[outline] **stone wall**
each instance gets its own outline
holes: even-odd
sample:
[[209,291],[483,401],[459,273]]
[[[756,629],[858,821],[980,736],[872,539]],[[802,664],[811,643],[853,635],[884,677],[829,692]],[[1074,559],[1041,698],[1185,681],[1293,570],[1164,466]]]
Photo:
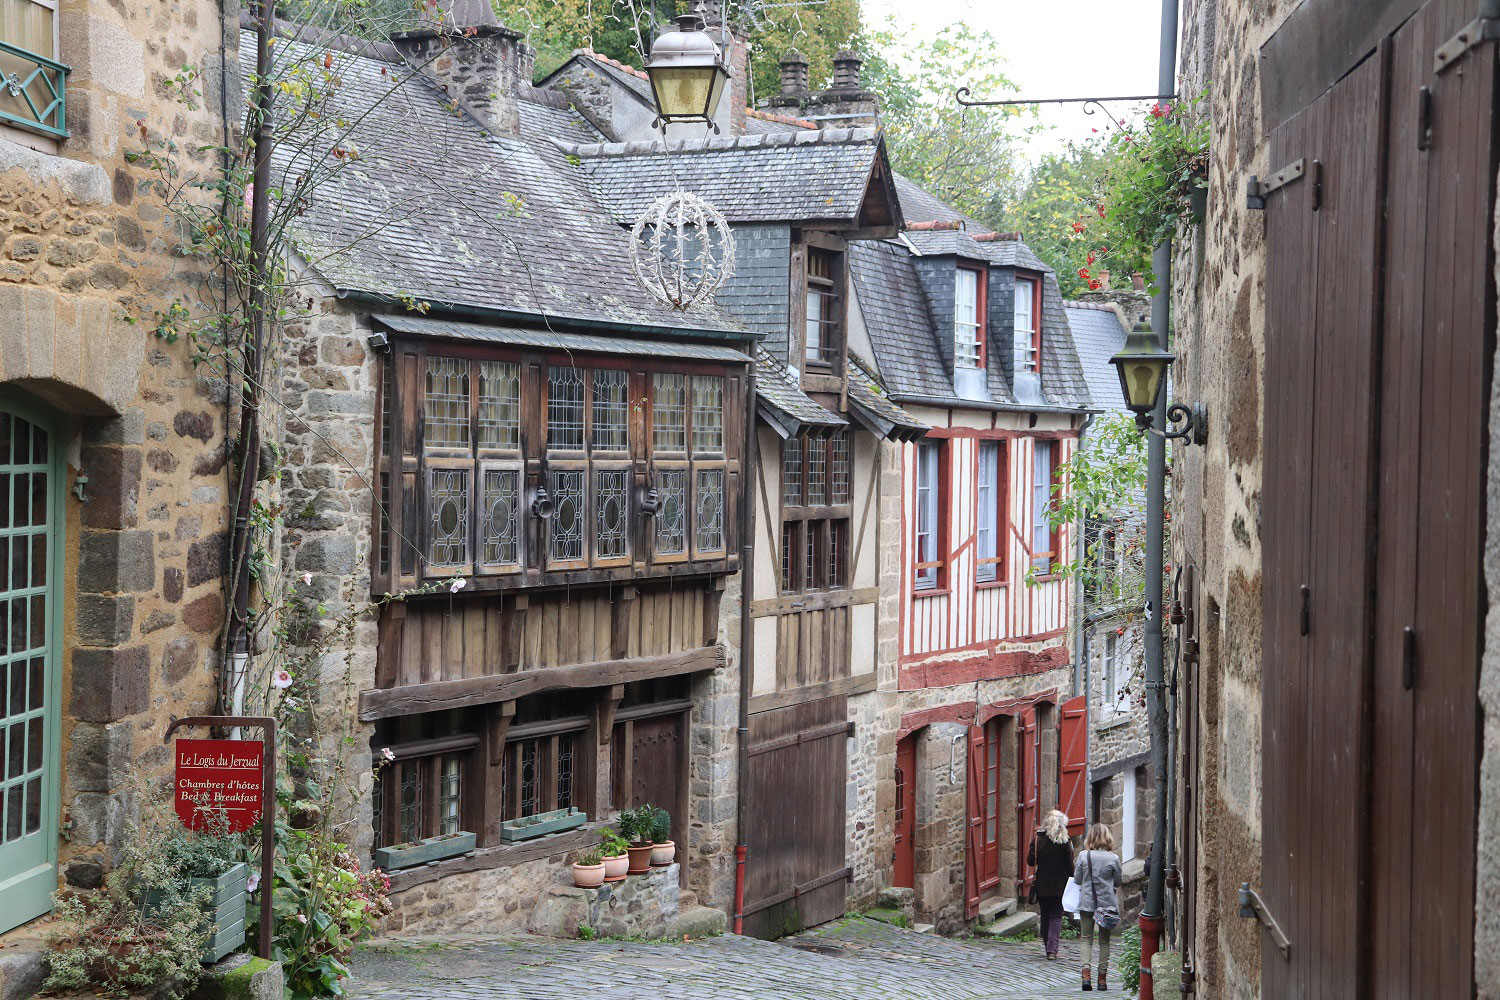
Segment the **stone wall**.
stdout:
[[[60,871],[71,885],[93,888],[133,836],[139,808],[127,771],[161,772],[169,761],[160,737],[170,718],[209,711],[215,700],[216,647],[224,619],[228,477],[225,444],[228,385],[210,367],[194,368],[190,343],[153,337],[154,316],[180,301],[198,318],[222,309],[202,266],[177,254],[172,221],[160,197],[146,186],[152,174],[126,155],[168,131],[176,136],[186,172],[212,173],[213,153],[191,151],[224,142],[219,49],[237,38],[237,5],[191,0],[171,6],[64,2],[58,11],[62,61],[73,68],[67,85],[69,138],[57,142],[0,125],[0,391],[21,393],[58,419],[67,493],[61,545],[65,569],[57,591],[62,640],[53,668],[61,673],[61,764]],[[202,68],[202,97],[192,109],[174,100],[166,83],[187,65]],[[81,501],[71,490],[80,475],[88,478]],[[231,65],[227,88],[239,87]]]

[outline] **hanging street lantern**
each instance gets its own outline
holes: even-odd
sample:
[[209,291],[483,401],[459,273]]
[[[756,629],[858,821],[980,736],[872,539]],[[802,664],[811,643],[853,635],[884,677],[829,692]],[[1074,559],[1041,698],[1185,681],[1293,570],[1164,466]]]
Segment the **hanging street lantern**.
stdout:
[[1110,362],[1116,367],[1126,406],[1136,415],[1137,424],[1143,429],[1150,428],[1153,413],[1165,386],[1167,369],[1175,360],[1175,355],[1161,348],[1149,325],[1142,322],[1129,334],[1120,352],[1111,357]]
[[699,14],[687,14],[676,17],[676,29],[663,32],[655,41],[645,65],[659,114],[652,127],[675,122],[704,122],[719,131],[713,121],[729,78],[729,70],[723,61],[719,47],[705,29],[705,22]]

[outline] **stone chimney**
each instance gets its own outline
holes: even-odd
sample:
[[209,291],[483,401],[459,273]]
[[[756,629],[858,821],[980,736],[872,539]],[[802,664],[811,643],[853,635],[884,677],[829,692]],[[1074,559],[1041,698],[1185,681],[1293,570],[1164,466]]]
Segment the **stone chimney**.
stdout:
[[863,60],[856,51],[842,50],[835,55],[833,81],[830,88],[810,98],[806,116],[825,128],[880,127],[878,99],[873,92],[863,89],[861,73]]
[[779,63],[780,73],[780,94],[771,96],[761,103],[769,107],[793,109],[800,113],[803,103],[809,98],[809,64],[799,51],[792,47],[785,53]]
[[522,34],[500,25],[488,0],[439,0],[435,17],[427,18],[423,27],[394,36],[391,40],[408,64],[434,81],[457,105],[495,134],[515,135],[519,133],[519,94],[532,85],[535,53]]

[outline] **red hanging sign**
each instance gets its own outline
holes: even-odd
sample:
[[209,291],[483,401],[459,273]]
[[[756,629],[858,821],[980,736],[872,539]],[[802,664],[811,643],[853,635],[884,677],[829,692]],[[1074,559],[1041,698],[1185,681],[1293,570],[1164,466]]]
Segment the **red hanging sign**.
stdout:
[[234,740],[180,739],[176,741],[175,812],[188,828],[199,831],[219,826],[221,816],[226,820],[228,832],[242,832],[250,828],[261,815],[264,792],[263,743],[259,741]]

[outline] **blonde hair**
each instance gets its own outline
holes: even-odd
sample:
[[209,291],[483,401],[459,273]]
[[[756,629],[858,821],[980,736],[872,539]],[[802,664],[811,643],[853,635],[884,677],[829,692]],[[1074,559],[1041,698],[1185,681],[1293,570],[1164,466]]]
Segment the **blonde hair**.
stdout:
[[1059,844],[1066,843],[1069,838],[1067,830],[1068,816],[1060,810],[1054,809],[1049,811],[1044,820],[1043,831],[1052,842]]
[[1103,850],[1112,852],[1115,847],[1115,841],[1109,828],[1101,823],[1096,823],[1089,829],[1085,843],[1085,848],[1089,850]]

